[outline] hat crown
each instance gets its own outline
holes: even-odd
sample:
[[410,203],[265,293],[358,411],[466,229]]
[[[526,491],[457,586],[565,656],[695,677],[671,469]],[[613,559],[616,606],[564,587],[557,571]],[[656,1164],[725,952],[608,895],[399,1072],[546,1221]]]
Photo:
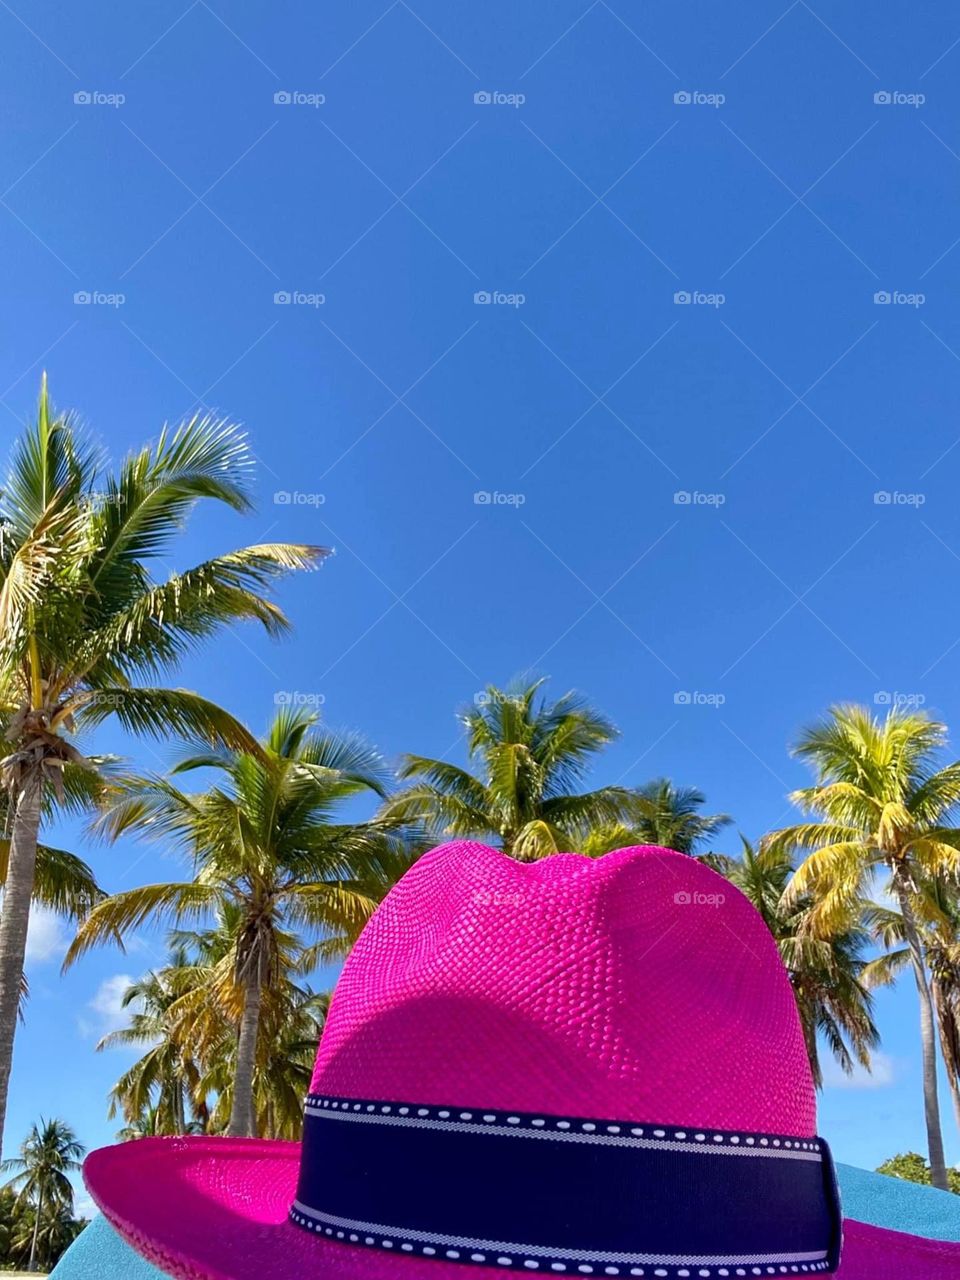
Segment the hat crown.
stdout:
[[815,1092],[793,993],[773,939],[756,910],[728,881],[691,857],[656,847],[629,847],[596,859],[566,853],[525,865],[479,843],[459,841],[436,848],[421,858],[387,896],[361,934],[339,980],[319,1049],[310,1092],[357,1098],[483,1107],[814,1136]]

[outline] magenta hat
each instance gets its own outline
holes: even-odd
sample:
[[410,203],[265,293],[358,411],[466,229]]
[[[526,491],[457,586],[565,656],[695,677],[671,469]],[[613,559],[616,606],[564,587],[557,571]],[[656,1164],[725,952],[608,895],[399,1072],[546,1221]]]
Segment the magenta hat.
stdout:
[[960,1246],[841,1218],[829,1148],[816,1132],[814,1090],[793,994],[774,942],[753,906],[731,884],[695,860],[658,847],[629,848],[593,860],[569,853],[524,865],[478,843],[454,842],[426,854],[390,893],[361,934],[338,983],[307,1098],[303,1144],[216,1138],[144,1139],[91,1153],[83,1171],[90,1193],[122,1237],[169,1275],[194,1280],[470,1280],[520,1272],[565,1277],[743,1277],[836,1274],[843,1280],[953,1280],[960,1275]]

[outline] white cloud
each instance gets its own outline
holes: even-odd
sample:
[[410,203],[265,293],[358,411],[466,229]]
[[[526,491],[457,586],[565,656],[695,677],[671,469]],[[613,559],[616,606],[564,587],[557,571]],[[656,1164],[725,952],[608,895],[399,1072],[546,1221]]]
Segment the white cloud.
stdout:
[[95,1036],[100,1037],[111,1031],[120,1029],[129,1025],[131,1014],[137,1010],[137,1003],[124,1007],[122,1001],[127,990],[136,979],[127,974],[117,974],[102,981],[92,999],[88,1002],[87,1007],[96,1015],[95,1019],[80,1017],[79,1022],[81,1033],[88,1037]]
[[100,1212],[92,1198],[89,1194],[82,1190],[75,1192],[74,1200],[74,1215],[78,1218],[92,1219]]
[[36,964],[53,961],[60,958],[65,954],[69,940],[69,935],[63,920],[49,908],[35,905],[31,908],[27,937],[25,959],[28,964]]
[[843,1089],[872,1089],[888,1087],[894,1083],[895,1077],[893,1060],[887,1055],[881,1052],[875,1052],[871,1055],[872,1071],[868,1072],[858,1065],[850,1076],[844,1073],[835,1059],[825,1057],[823,1061],[823,1075],[825,1088]]

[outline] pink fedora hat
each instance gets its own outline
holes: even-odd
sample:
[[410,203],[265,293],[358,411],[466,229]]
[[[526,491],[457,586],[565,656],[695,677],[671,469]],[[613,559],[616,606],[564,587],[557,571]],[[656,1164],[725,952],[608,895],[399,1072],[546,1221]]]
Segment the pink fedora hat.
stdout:
[[145,1139],[92,1153],[83,1170],[91,1194],[120,1234],[168,1275],[196,1280],[314,1280],[464,1280],[520,1271],[570,1277],[739,1277],[837,1274],[844,1280],[942,1280],[960,1276],[960,1246],[840,1218],[830,1151],[816,1132],[814,1091],[791,988],[772,939],[754,908],[726,881],[694,860],[660,848],[626,848],[596,860],[565,854],[524,866],[483,845],[456,841],[426,854],[387,897],[358,940],[338,984],[307,1099],[303,1144],[204,1138]]

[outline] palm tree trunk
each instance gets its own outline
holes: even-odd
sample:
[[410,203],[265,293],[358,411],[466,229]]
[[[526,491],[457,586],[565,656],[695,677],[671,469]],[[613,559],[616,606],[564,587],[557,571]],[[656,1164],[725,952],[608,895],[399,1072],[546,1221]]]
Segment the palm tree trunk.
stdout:
[[960,1081],[957,1074],[958,1061],[955,1044],[956,1028],[950,1013],[949,1002],[939,981],[935,977],[931,982],[931,993],[939,1031],[941,1052],[951,1093],[956,1126],[960,1134]]
[[947,1178],[939,1109],[933,1001],[927,979],[923,949],[907,887],[902,883],[898,871],[894,868],[894,884],[901,910],[905,937],[910,953],[919,997],[925,1119],[926,1124],[931,1181],[933,1186],[943,1190],[949,1190]]
[[1,1149],[20,998],[30,908],[33,891],[41,807],[41,778],[39,767],[29,770],[22,779],[16,799],[0,922],[0,1145]]
[[245,980],[244,987],[244,1002],[240,1025],[231,1113],[228,1129],[228,1136],[241,1137],[256,1137],[253,1098],[253,1081],[258,1035],[261,998],[258,967],[254,962]]
[[182,1134],[186,1133],[185,1116],[184,1093],[184,1087],[182,1081],[178,1080],[175,1084],[175,1124],[177,1133]]
[[960,1131],[960,1087],[956,1078],[952,1073],[948,1072],[948,1080],[952,1098],[955,1120],[957,1127],[959,1133]]
[[43,1204],[43,1187],[41,1183],[39,1189],[39,1193],[35,1219],[35,1223],[32,1235],[31,1246],[28,1265],[28,1271],[33,1272],[36,1270],[36,1258],[37,1246],[40,1222]]

